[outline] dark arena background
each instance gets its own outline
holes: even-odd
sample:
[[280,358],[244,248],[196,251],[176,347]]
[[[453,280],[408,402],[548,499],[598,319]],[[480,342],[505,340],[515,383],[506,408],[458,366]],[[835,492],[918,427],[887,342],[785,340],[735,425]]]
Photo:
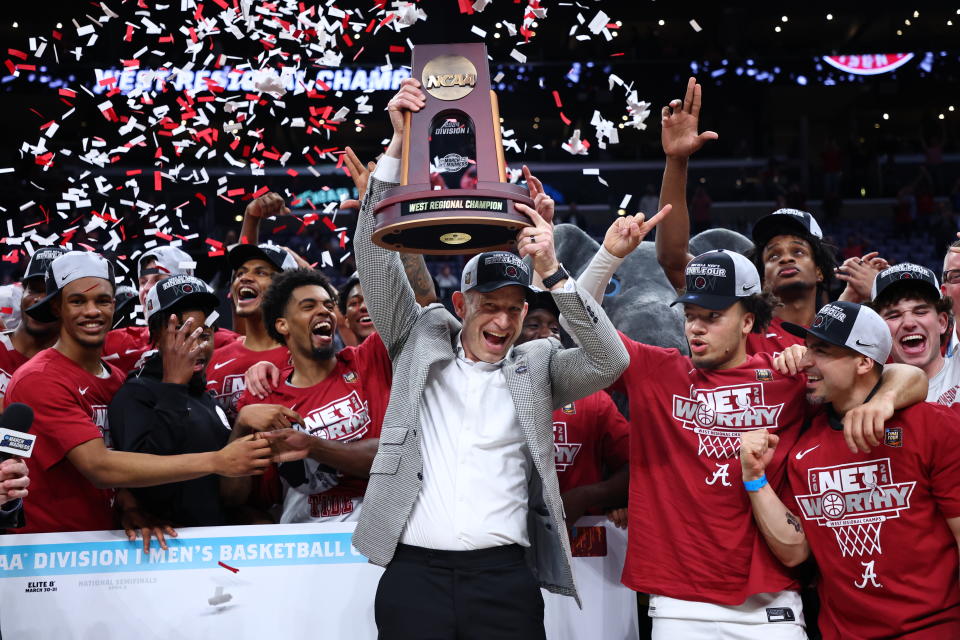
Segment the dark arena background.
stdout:
[[[694,229],[722,226],[748,233],[752,221],[782,205],[805,209],[816,215],[843,257],[877,250],[892,263],[910,260],[940,271],[939,258],[955,235],[960,204],[960,157],[958,153],[960,8],[942,3],[850,4],[816,2],[727,6],[721,3],[470,0],[315,2],[239,0],[5,2],[2,23],[0,191],[3,283],[17,279],[29,249],[61,242],[100,250],[130,269],[129,255],[179,238],[198,264],[198,273],[222,290],[229,275],[223,248],[236,241],[247,201],[271,189],[284,195],[294,215],[268,221],[261,235],[297,250],[340,282],[352,272],[353,211],[339,212],[339,201],[355,196],[340,156],[346,144],[370,161],[382,151],[390,132],[384,107],[409,69],[412,44],[485,41],[500,102],[506,156],[513,181],[526,162],[558,202],[558,217],[600,237],[617,212],[653,211],[661,177],[660,108],[681,95],[690,74],[704,85],[701,126],[720,135],[691,159],[688,199]],[[447,264],[458,274],[461,258],[428,258],[435,274]]]

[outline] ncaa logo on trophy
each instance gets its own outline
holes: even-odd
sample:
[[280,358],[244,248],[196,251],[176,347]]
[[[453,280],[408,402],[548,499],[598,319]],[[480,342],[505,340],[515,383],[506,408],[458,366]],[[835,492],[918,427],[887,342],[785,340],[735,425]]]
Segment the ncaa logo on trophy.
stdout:
[[407,114],[401,162],[401,184],[388,191],[375,210],[377,222],[372,241],[385,248],[402,252],[440,255],[465,254],[513,248],[517,232],[530,224],[529,218],[514,207],[517,202],[534,207],[527,189],[507,182],[497,97],[491,89],[486,47],[483,43],[416,45],[413,50],[412,73],[419,80],[426,95],[426,104],[419,112]]

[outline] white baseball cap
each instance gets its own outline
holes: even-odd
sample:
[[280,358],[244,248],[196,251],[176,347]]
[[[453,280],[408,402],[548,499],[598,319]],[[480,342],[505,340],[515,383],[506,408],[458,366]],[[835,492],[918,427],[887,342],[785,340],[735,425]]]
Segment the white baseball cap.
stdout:
[[[144,253],[138,260],[138,276],[147,275],[157,273],[168,275],[194,275],[194,269],[190,267],[184,267],[183,264],[192,265],[194,261],[192,257],[178,247],[168,245],[153,248]],[[145,269],[143,265],[151,259],[155,262],[155,266]]]
[[70,251],[53,260],[48,266],[45,279],[46,293],[45,297],[27,309],[27,313],[39,322],[54,322],[57,318],[52,314],[51,303],[52,299],[68,284],[76,280],[86,277],[95,277],[105,279],[115,288],[115,281],[113,264],[101,255],[93,252],[75,251]]

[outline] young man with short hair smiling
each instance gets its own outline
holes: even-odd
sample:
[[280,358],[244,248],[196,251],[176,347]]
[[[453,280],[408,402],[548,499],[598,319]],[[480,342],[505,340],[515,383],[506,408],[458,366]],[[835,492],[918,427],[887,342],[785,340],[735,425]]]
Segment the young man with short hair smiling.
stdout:
[[[960,596],[958,548],[960,541],[960,429],[955,416],[943,406],[922,402],[901,409],[886,418],[881,441],[866,451],[851,451],[844,441],[841,421],[869,401],[885,394],[879,382],[893,342],[887,325],[871,308],[847,302],[825,304],[808,328],[785,323],[785,329],[805,337],[807,349],[800,364],[807,377],[807,399],[824,407],[792,448],[764,429],[743,434],[740,455],[742,477],[757,525],[770,549],[782,563],[792,567],[814,555],[820,570],[818,589],[821,601],[820,630],[826,640],[887,637],[960,638]],[[774,487],[765,477],[771,458],[788,456],[788,486]]]
[[922,368],[929,380],[928,401],[946,405],[957,405],[960,409],[960,359],[954,356],[946,357],[942,354],[942,344],[950,341],[949,318],[953,302],[949,296],[944,296],[933,272],[923,266],[902,262],[879,273],[874,284],[871,306],[886,321],[893,339],[891,355],[893,362],[909,364]]

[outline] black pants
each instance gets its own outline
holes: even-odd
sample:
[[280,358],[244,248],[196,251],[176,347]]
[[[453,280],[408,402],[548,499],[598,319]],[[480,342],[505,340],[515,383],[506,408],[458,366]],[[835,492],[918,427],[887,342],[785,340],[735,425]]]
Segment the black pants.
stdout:
[[375,617],[380,640],[536,640],[545,638],[543,623],[543,600],[538,585],[525,561],[523,548],[517,545],[470,551],[440,551],[401,545],[380,580],[375,599]]

